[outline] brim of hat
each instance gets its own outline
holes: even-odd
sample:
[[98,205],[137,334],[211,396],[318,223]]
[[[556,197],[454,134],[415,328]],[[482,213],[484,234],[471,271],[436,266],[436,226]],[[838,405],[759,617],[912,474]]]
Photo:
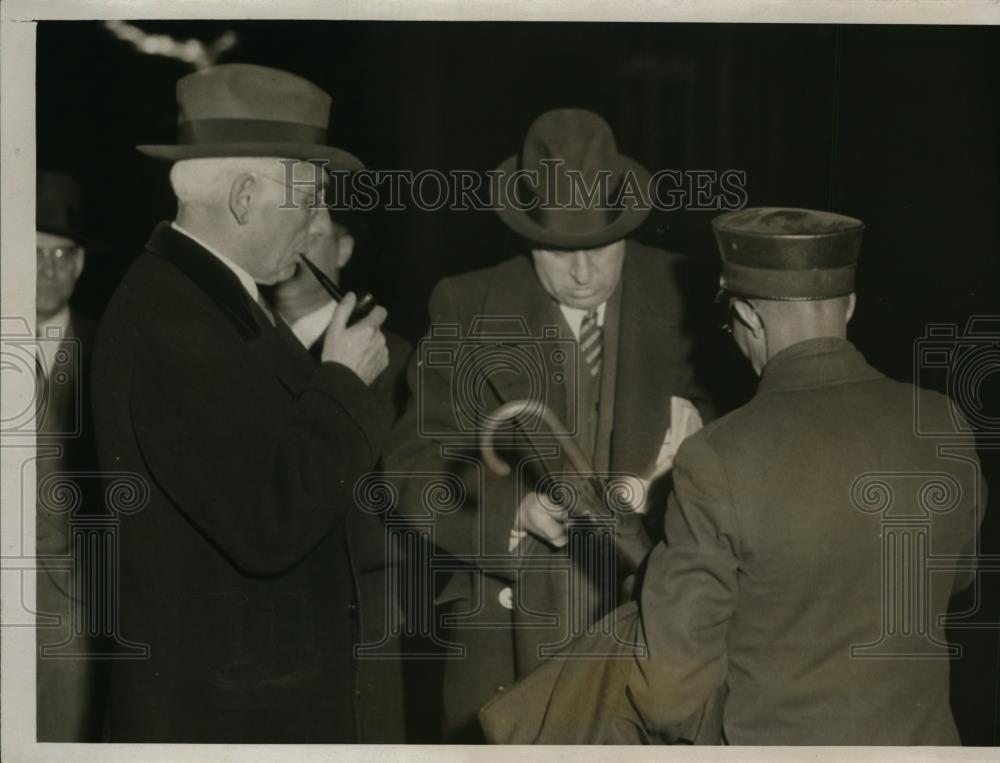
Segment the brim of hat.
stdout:
[[634,206],[625,208],[609,225],[599,231],[589,231],[577,234],[551,230],[539,224],[525,211],[508,199],[505,192],[507,176],[517,170],[518,158],[516,154],[501,163],[495,172],[501,173],[499,206],[496,211],[502,221],[516,233],[534,243],[559,248],[595,248],[607,245],[624,238],[639,227],[649,215],[650,207],[646,196],[651,174],[640,164],[627,156],[619,155],[620,169],[634,174],[640,185],[645,203],[641,209]]
[[143,154],[157,159],[173,161],[201,158],[251,157],[269,157],[295,159],[306,161],[328,161],[327,169],[353,171],[364,169],[365,165],[357,157],[346,151],[335,147],[318,144],[297,143],[249,142],[233,142],[231,143],[215,143],[168,145],[140,145],[136,148]]
[[75,227],[59,225],[54,225],[36,221],[35,231],[68,239],[79,245],[84,244],[82,231]]

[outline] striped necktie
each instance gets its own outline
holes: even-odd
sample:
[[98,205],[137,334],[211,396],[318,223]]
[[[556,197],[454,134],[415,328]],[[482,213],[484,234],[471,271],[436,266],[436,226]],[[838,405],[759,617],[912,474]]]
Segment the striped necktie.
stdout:
[[593,309],[586,313],[581,324],[579,342],[579,347],[591,375],[596,376],[600,373],[602,357],[602,330],[597,321],[597,310]]

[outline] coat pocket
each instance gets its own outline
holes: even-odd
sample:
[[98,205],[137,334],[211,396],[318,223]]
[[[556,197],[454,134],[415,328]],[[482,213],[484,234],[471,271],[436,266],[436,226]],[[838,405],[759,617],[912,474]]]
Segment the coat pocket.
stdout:
[[304,593],[234,591],[216,594],[182,597],[178,602],[191,623],[196,623],[200,637],[196,646],[203,659],[193,658],[192,663],[202,662],[202,683],[207,679],[213,705],[223,708],[248,709],[280,705],[309,698],[309,685],[321,685],[319,678],[324,667],[325,655],[319,648],[316,627],[317,620],[312,598]]

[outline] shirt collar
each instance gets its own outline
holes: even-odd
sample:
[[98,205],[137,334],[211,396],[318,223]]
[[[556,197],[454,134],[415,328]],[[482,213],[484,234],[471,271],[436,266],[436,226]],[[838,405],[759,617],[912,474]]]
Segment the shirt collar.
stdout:
[[337,305],[336,301],[331,299],[328,303],[305,315],[296,320],[291,326],[291,330],[303,345],[308,349],[324,334],[330,323]]
[[[593,308],[589,309],[575,308],[560,303],[559,306],[576,339],[579,341],[582,322],[587,313]],[[598,326],[603,326],[607,302],[605,302],[596,307]]]
[[67,334],[67,330],[70,320],[70,309],[69,304],[65,305],[51,317],[38,321],[36,328],[36,336],[43,338],[50,334],[54,337],[64,338]]
[[237,264],[204,241],[182,227],[175,221],[170,223],[173,229],[186,236],[217,258],[235,274],[254,302],[259,302],[259,292],[253,277]]

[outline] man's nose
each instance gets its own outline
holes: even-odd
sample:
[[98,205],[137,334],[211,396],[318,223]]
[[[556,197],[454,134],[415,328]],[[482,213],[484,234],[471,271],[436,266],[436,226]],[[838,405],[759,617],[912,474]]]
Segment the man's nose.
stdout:
[[570,274],[577,283],[581,285],[586,284],[590,281],[592,273],[592,267],[587,253],[582,251],[577,251],[572,254],[573,259],[570,270]]
[[54,279],[56,275],[56,269],[54,263],[48,259],[44,259],[37,271],[48,279]]

